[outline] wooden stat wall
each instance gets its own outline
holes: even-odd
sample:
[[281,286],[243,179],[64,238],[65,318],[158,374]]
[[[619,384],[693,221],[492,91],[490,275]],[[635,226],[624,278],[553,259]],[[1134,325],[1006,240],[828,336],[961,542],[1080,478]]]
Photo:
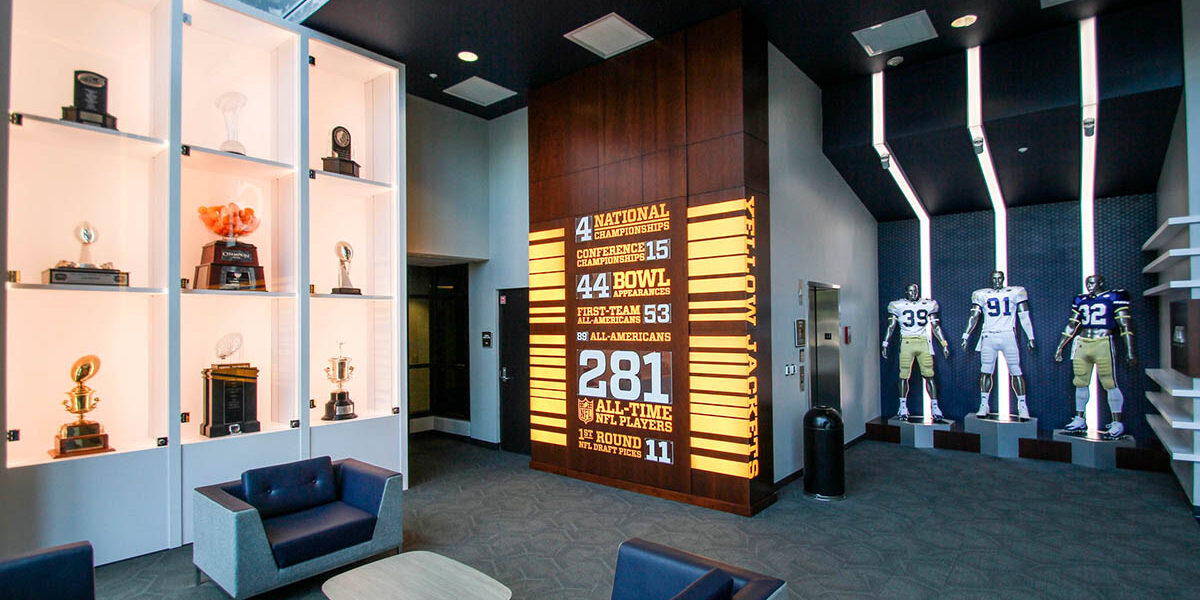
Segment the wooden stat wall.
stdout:
[[747,515],[773,502],[770,391],[766,40],[762,30],[737,11],[657,41],[533,90],[530,95],[530,417],[533,467]]

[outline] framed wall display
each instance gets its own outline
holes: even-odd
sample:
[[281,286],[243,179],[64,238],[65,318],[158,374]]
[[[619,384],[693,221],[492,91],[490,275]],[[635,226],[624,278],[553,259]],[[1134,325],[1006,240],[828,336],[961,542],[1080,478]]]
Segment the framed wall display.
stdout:
[[806,345],[806,319],[797,319],[795,325],[795,346],[799,348],[804,348]]

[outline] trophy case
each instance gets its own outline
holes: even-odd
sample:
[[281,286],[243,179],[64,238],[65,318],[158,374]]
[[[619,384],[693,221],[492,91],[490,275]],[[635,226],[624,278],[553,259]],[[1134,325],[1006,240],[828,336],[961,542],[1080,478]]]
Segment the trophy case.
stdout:
[[[7,195],[1,198],[7,278],[0,301],[5,326],[1,415],[8,441],[0,445],[1,530],[25,532],[0,546],[13,552],[89,538],[99,565],[192,541],[192,489],[236,478],[247,469],[321,455],[352,456],[401,471],[407,469],[403,374],[393,365],[404,345],[403,324],[395,315],[396,298],[404,297],[404,126],[404,66],[231,0],[0,0],[0,10],[12,5],[11,25],[0,18],[0,34],[12,35],[8,61]],[[320,171],[324,159],[335,155],[357,165],[358,176]],[[342,419],[323,421],[325,404],[340,392]],[[222,340],[235,333],[240,341],[236,352],[222,352]],[[348,134],[334,152],[331,131],[340,125]]]

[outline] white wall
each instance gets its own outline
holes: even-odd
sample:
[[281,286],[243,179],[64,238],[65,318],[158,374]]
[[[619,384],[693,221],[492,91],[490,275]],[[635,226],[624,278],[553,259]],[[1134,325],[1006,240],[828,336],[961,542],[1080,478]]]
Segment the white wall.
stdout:
[[769,45],[768,63],[769,75],[770,221],[773,393],[775,479],[780,480],[803,468],[802,418],[810,405],[807,389],[801,393],[796,376],[783,376],[784,365],[797,363],[798,351],[793,344],[795,319],[808,318],[809,299],[798,302],[798,280],[840,285],[841,324],[851,328],[852,343],[841,347],[841,393],[846,442],[865,434],[865,422],[879,416],[879,388],[877,312],[877,223],[822,152],[822,110],[820,89],[773,45]]
[[[498,324],[498,289],[528,287],[528,211],[529,191],[528,168],[528,109],[523,109],[488,122],[488,174],[490,207],[488,261],[470,265],[470,349],[471,437],[488,442],[500,442],[498,363],[500,336]],[[493,331],[493,347],[482,348],[481,337],[483,331]]]
[[[1173,128],[1157,188],[1157,216],[1160,223],[1171,217],[1189,215],[1189,207],[1187,159],[1188,145],[1186,126],[1185,104],[1182,100]],[[1159,333],[1161,365],[1170,365],[1170,319],[1165,317],[1169,315],[1169,298],[1162,295],[1159,299],[1160,320]],[[1185,262],[1171,267],[1168,271],[1160,275],[1160,281],[1190,279],[1191,267]]]
[[407,99],[407,229],[409,254],[479,260],[488,258],[489,248],[488,122],[480,118],[409,95]]

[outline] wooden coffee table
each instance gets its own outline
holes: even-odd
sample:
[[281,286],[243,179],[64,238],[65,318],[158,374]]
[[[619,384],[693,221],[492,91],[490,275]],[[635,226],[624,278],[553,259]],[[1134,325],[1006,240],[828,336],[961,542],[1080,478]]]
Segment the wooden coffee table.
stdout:
[[399,554],[358,567],[331,578],[322,585],[322,592],[331,600],[510,600],[512,592],[504,585],[471,567],[435,553],[424,551],[414,551]]

